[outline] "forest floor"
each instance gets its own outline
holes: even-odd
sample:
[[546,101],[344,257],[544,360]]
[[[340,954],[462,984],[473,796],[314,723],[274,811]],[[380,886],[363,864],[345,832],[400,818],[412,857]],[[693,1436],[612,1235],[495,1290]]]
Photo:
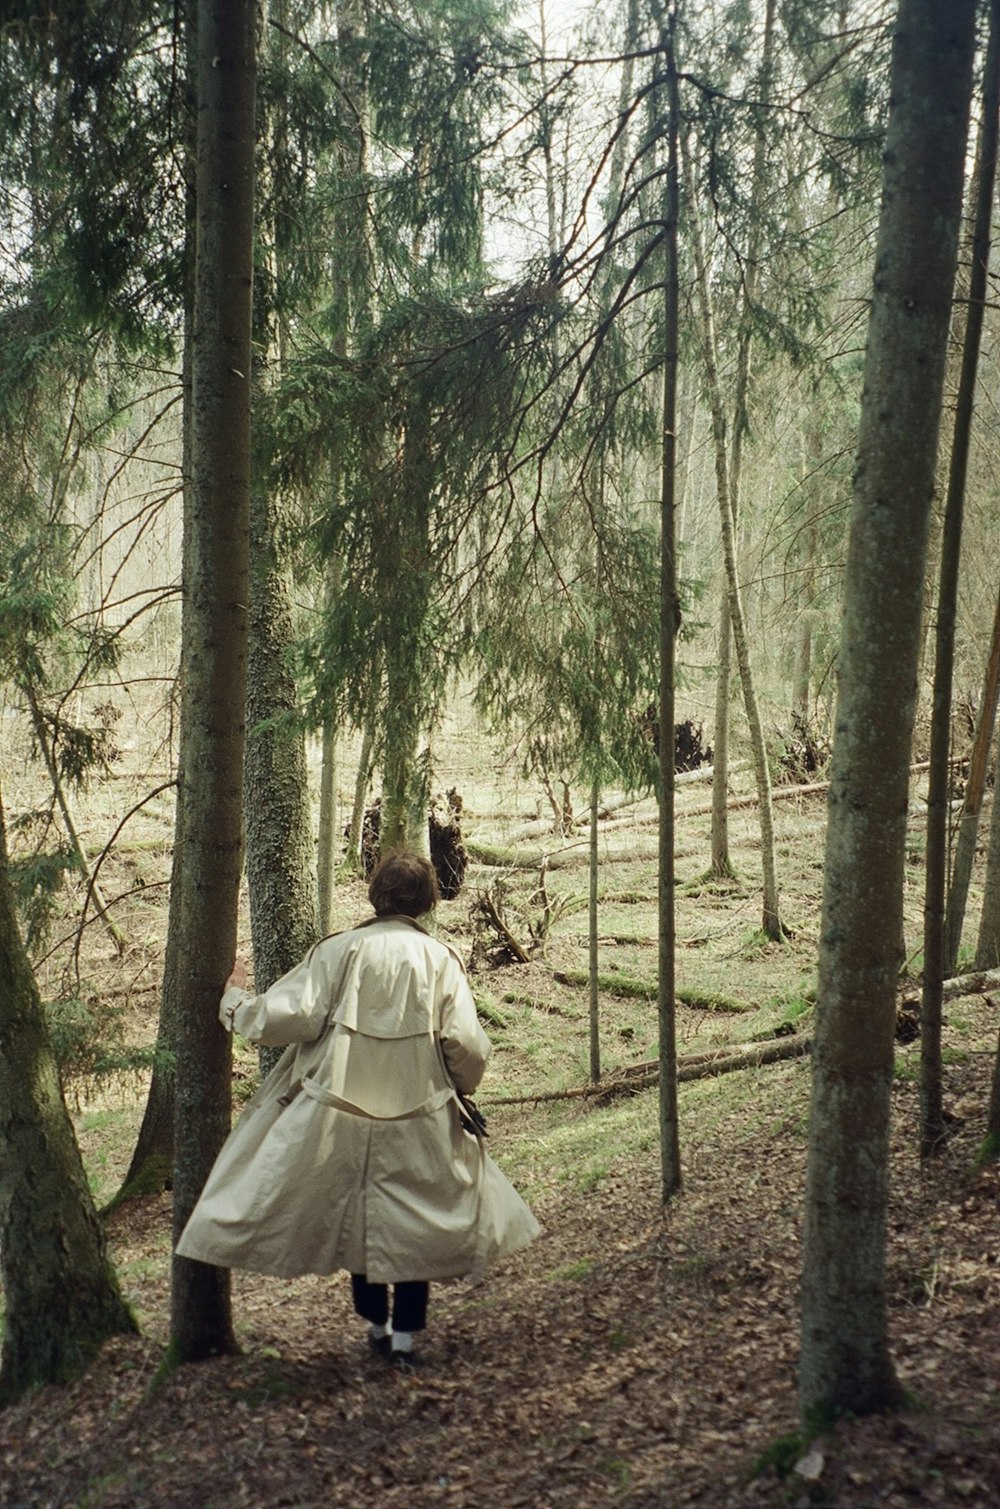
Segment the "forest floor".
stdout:
[[[489,1116],[490,1148],[540,1216],[543,1236],[477,1285],[434,1285],[422,1371],[401,1377],[367,1349],[344,1275],[288,1281],[233,1274],[234,1317],[241,1354],[161,1373],[169,1316],[170,1195],[120,1209],[108,1222],[110,1247],[142,1334],[110,1343],[82,1381],[38,1393],[0,1414],[0,1502],[4,1509],[236,1509],[241,1506],[581,1506],[901,1506],[997,1509],[1000,1492],[1000,1174],[977,1166],[1000,1014],[988,996],[950,1001],[945,1032],[949,1143],[927,1169],[916,1157],[919,1043],[899,1044],[895,1082],[888,1270],[892,1352],[911,1404],[896,1415],[845,1420],[811,1445],[797,1438],[798,1275],[810,1065],[806,1056],[680,1086],[683,1192],[665,1208],[661,1200],[657,1092],[533,1099],[587,1083],[586,935],[584,838],[555,842],[479,790],[464,814],[467,838],[553,852],[544,887],[560,916],[527,964],[490,964],[491,943],[473,926],[473,902],[488,889],[522,939],[542,912],[537,869],[473,864],[463,896],[441,907],[440,925],[477,964],[472,981],[496,1049],[479,1101]],[[744,884],[721,888],[704,885],[707,789],[691,785],[681,795],[678,916],[681,1056],[752,1042],[785,1023],[809,1031],[822,863],[822,798],[780,801],[776,808],[783,895],[794,938],[780,947],[760,938],[753,810],[732,814],[732,851]],[[649,805],[626,809],[601,838],[601,1040],[607,1082],[655,1056],[655,866]],[[137,1041],[149,1032],[168,845],[148,837],[115,859],[122,888],[141,871],[127,968],[91,943],[90,988],[123,998],[127,1030]],[[78,1133],[98,1199],[113,1195],[127,1163],[143,1100],[134,1081],[93,1089],[79,1082]],[[907,881],[908,934],[918,937],[923,833],[914,825]],[[344,923],[364,914],[363,888],[351,881],[340,898]],[[241,1056],[236,1073],[249,1082],[253,1061]]]

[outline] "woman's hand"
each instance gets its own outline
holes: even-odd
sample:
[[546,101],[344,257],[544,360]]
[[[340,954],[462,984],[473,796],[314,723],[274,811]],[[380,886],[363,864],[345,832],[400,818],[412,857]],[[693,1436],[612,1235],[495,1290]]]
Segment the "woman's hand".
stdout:
[[245,961],[237,955],[230,975],[226,982],[225,988],[248,989],[249,975]]

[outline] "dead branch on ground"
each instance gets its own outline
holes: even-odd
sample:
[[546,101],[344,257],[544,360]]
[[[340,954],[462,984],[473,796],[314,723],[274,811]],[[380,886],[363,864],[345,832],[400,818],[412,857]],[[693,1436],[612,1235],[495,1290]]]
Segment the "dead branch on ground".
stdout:
[[[804,1034],[796,1034],[778,1040],[728,1052],[696,1054],[680,1058],[677,1067],[677,1082],[689,1082],[796,1058],[810,1052],[812,1038]],[[660,1070],[659,1060],[651,1060],[616,1072],[614,1076],[594,1084],[554,1091],[484,1100],[483,1105],[501,1106],[538,1103],[574,1099],[608,1100],[621,1095],[632,1095],[651,1087],[658,1082]]]

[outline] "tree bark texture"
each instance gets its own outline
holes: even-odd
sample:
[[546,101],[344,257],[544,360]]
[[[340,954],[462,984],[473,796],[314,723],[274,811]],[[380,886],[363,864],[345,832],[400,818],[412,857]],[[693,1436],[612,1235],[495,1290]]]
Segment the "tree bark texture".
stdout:
[[[298,963],[317,936],[317,902],[310,799],[304,735],[297,719],[298,699],[291,661],[295,632],[289,571],[281,560],[280,539],[287,532],[289,501],[264,483],[265,467],[258,463],[250,497],[250,608],[248,632],[247,721],[244,778],[246,865],[256,990],[263,991]],[[281,368],[287,340],[283,316],[269,299],[254,299],[254,396],[262,395]],[[288,188],[280,179],[287,153],[288,131],[283,100],[274,99],[264,121],[270,205],[288,199]],[[263,240],[273,248],[267,288],[279,291],[287,271],[278,257],[279,236],[273,209]],[[268,40],[281,66],[287,20],[284,0],[272,0],[271,11],[276,24]],[[261,1065],[266,1071],[281,1054],[275,1049],[261,1049]]]
[[908,773],[915,703],[923,579],[960,217],[975,34],[975,0],[901,0],[895,31],[883,184],[845,582],[822,914],[802,1277],[800,1400],[805,1420],[841,1410],[861,1413],[892,1406],[901,1396],[889,1352],[885,1271],[890,1102],[905,850]]
[[[251,505],[251,567],[244,788],[246,861],[255,987],[262,992],[297,964],[319,935],[311,812],[304,738],[297,724],[297,695],[290,659],[294,632],[288,577],[280,565],[276,540],[280,524],[280,501],[261,486],[254,486]],[[272,1067],[280,1052],[261,1049],[261,1069]]]
[[[177,999],[178,1006],[174,1215],[174,1238],[182,1231],[231,1124],[231,1043],[217,1020],[218,1003],[235,956],[238,894],[242,863],[242,788],[246,690],[250,460],[250,379],[255,111],[255,6],[252,0],[219,0],[198,8],[197,60],[196,241],[192,383],[192,473],[186,497],[192,516],[182,623],[185,671],[181,710],[181,781],[178,800],[178,841],[183,847],[183,900],[178,912]],[[174,1256],[170,1350],[177,1361],[190,1360],[233,1349],[228,1273]]]
[[70,1380],[85,1368],[109,1336],[136,1331],[106,1253],[104,1231],[97,1216],[63,1096],[40,997],[18,929],[9,877],[3,811],[0,805],[0,1260],[6,1309],[0,1353],[0,1406],[14,1401],[29,1389]]

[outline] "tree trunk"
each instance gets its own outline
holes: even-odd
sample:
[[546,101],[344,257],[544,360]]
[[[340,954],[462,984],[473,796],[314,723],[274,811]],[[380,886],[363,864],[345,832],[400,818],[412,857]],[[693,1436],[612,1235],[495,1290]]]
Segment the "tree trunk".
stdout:
[[601,1076],[599,993],[598,843],[600,790],[597,780],[592,782],[589,819],[589,897],[588,920],[589,982],[589,1040],[591,1081],[596,1084]]
[[[246,867],[256,990],[263,991],[295,966],[316,940],[318,923],[310,798],[304,736],[297,719],[298,697],[291,662],[295,633],[289,573],[281,560],[280,540],[287,531],[288,504],[264,483],[265,468],[262,459],[257,463],[250,504],[250,601],[247,674],[247,728],[244,776]],[[255,300],[254,315],[255,337],[254,396],[261,396],[284,360],[286,339],[281,317]],[[287,132],[280,105],[275,103],[267,131],[269,161],[284,162]],[[284,45],[284,0],[272,0],[279,55]],[[260,1049],[261,1068],[264,1073],[281,1057],[278,1049]],[[268,286],[279,291],[286,270],[274,260]],[[275,246],[279,237],[273,224],[263,240]],[[272,171],[271,200],[283,192]]]
[[[347,104],[337,148],[337,172],[342,184],[341,207],[335,217],[336,248],[333,271],[333,297],[336,313],[333,348],[345,360],[350,351],[352,334],[356,341],[370,330],[372,322],[372,239],[370,234],[368,101],[364,70],[359,64],[364,51],[364,12],[359,0],[338,0],[335,6],[338,56],[339,87]],[[333,927],[333,900],[340,840],[337,806],[337,728],[331,714],[325,716],[322,729],[322,760],[318,841],[318,896],[320,933],[325,936]],[[361,869],[360,847],[370,763],[371,733],[365,728],[360,767],[365,771],[364,783],[356,789],[343,865],[346,870],[357,872]],[[335,556],[328,564],[326,603],[332,609],[341,590],[341,561]],[[341,467],[335,466],[330,490],[336,498],[342,490]]]
[[862,1413],[896,1405],[901,1397],[888,1347],[885,1269],[889,1131],[910,750],[915,706],[923,579],[960,217],[975,34],[975,0],[900,0],[893,53],[890,110],[845,585],[823,899],[803,1249],[800,1402],[806,1422],[842,1410]]
[[[819,506],[817,477],[822,459],[823,439],[819,416],[813,412],[809,418],[806,449],[806,474],[803,479],[805,518],[802,527],[800,549],[801,571],[799,589],[799,615],[796,630],[796,645],[792,705],[804,724],[808,727],[811,717],[813,627],[817,590],[817,562],[819,547],[819,534],[817,515]],[[835,204],[830,211],[835,213]]]
[[[217,1020],[218,1003],[235,955],[238,893],[242,864],[242,789],[249,581],[250,404],[255,78],[255,6],[251,0],[220,0],[213,6],[198,6],[197,246],[195,263],[190,573],[185,585],[182,631],[186,672],[181,705],[181,783],[178,796],[178,843],[184,848],[183,894],[179,920],[174,1236],[180,1235],[231,1124],[231,1042]],[[234,1349],[228,1272],[174,1256],[170,1352],[175,1361],[187,1361]]]
[[676,1016],[675,819],[675,641],[680,622],[676,550],[676,430],[679,303],[678,236],[679,197],[678,162],[679,105],[675,47],[676,11],[673,6],[658,19],[666,69],[667,163],[663,227],[665,274],[664,331],[661,426],[659,664],[658,838],[658,1026],[661,1073],[659,1083],[659,1114],[662,1196],[665,1203],[682,1189],[677,1082]]
[[83,1371],[109,1336],[137,1330],[106,1254],[104,1233],[96,1213],[63,1096],[40,997],[17,926],[10,880],[2,807],[0,803],[0,1168],[0,1260],[6,1309],[0,1353],[0,1407],[45,1384],[66,1382]]
[[172,860],[164,966],[153,1068],[142,1122],[128,1170],[120,1188],[108,1206],[109,1211],[126,1201],[158,1194],[172,1186],[173,1176],[176,1071],[178,954],[180,933],[180,909],[184,892],[182,874],[183,848],[177,841],[175,818],[175,842]]
[[346,868],[359,873],[362,869],[361,848],[365,808],[372,771],[372,757],[375,740],[372,720],[369,719],[363,731],[356,776],[349,831],[344,862]]
[[710,875],[716,880],[732,880],[735,875],[729,852],[728,821],[728,784],[732,634],[728,590],[724,587],[719,608],[714,731]]
[[321,733],[321,762],[317,849],[317,895],[319,936],[327,936],[332,928],[334,886],[340,840],[338,817],[337,782],[338,749],[337,728],[332,718],[325,718]]
[[[255,987],[262,992],[297,964],[318,937],[317,905],[308,775],[303,734],[297,726],[297,693],[289,661],[294,632],[288,579],[279,562],[277,539],[281,527],[279,502],[259,486],[253,487],[250,520],[251,577],[247,677],[247,730],[244,781],[246,861]],[[275,1050],[261,1050],[261,1067],[265,1073],[279,1055]]]
[[385,563],[387,588],[384,600],[397,604],[385,631],[386,691],[384,726],[383,795],[381,813],[381,853],[404,846],[428,852],[428,763],[418,756],[421,731],[430,720],[431,692],[425,643],[432,570],[430,531],[433,465],[429,451],[429,415],[421,400],[414,400],[405,419],[397,523],[398,550]]
[[[175,796],[175,840],[172,857],[164,963],[154,1060],[144,1114],[130,1164],[121,1187],[108,1206],[109,1210],[130,1199],[158,1194],[172,1186],[173,1178],[175,1113],[178,965],[182,897],[185,893],[182,872],[184,853],[180,837],[180,803]],[[184,106],[184,148],[188,158],[184,240],[184,316],[181,367],[182,414],[181,453],[183,493],[181,567],[182,584],[190,576],[194,505],[189,495],[192,475],[192,386],[196,207],[193,180],[196,71],[194,7],[189,4],[179,7],[179,40],[186,59]],[[183,634],[177,678],[181,687],[187,682]],[[183,784],[178,757],[177,792]]]
[[[736,512],[730,486],[739,469],[730,470],[727,457],[726,425],[718,363],[716,328],[704,246],[697,216],[692,210],[691,228],[706,369],[706,383],[709,395],[716,468],[716,478],[726,576],[729,613],[751,738],[752,754],[760,811],[763,894],[762,929],[767,937],[780,941],[786,934],[780,918],[775,856],[771,784],[761,718],[754,688],[741,596],[736,553]],[[689,183],[687,196],[694,204]]]
[[998,594],[991,641],[965,793],[958,828],[951,882],[945,916],[944,937],[944,972],[947,977],[956,970],[979,828],[979,821],[988,772],[988,764],[1000,691],[1000,596]]
[[1000,803],[997,799],[997,771],[1000,771],[1000,724],[997,724],[994,751],[994,790],[981,913],[974,965],[977,970],[991,970],[1000,967]]
[[945,957],[945,900],[949,809],[951,715],[955,628],[967,465],[986,297],[1000,94],[1000,42],[996,2],[991,7],[990,35],[984,74],[983,121],[977,156],[975,224],[972,249],[972,263],[942,540],[937,613],[928,788],[924,918],[924,959],[921,1013],[921,1157],[931,1157],[941,1146],[945,1137],[941,1050],[941,981],[955,961]]

